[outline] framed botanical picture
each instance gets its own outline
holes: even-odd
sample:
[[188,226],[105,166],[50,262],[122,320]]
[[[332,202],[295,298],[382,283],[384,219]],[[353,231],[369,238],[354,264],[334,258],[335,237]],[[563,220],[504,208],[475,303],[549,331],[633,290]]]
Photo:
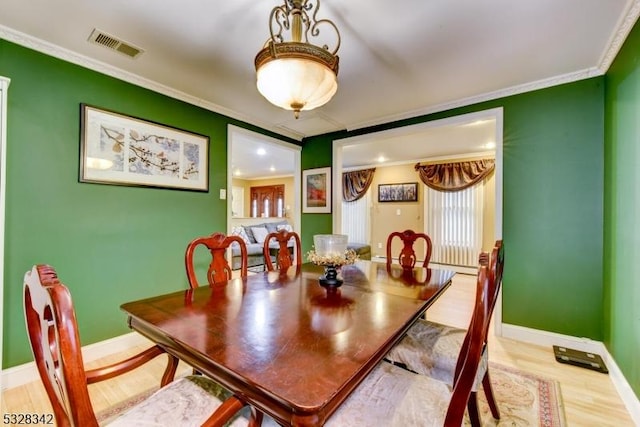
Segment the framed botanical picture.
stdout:
[[383,184],[378,184],[378,202],[413,202],[417,201],[418,183]]
[[309,169],[302,172],[303,213],[331,213],[331,167]]
[[79,177],[80,182],[87,182],[118,185],[144,186],[208,192],[208,171],[209,137],[83,104],[81,104],[80,170]]

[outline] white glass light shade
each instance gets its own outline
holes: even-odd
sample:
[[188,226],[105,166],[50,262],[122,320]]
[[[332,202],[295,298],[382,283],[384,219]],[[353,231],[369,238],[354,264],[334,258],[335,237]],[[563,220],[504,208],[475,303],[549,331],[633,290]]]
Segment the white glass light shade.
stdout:
[[315,252],[318,256],[327,257],[343,256],[347,248],[348,239],[348,235],[328,234],[323,235],[314,235],[314,242]]
[[337,91],[337,76],[330,68],[314,60],[294,58],[279,58],[270,61],[262,65],[257,71],[257,87],[260,93],[270,102],[275,105],[288,110],[310,110],[323,105],[329,101]]

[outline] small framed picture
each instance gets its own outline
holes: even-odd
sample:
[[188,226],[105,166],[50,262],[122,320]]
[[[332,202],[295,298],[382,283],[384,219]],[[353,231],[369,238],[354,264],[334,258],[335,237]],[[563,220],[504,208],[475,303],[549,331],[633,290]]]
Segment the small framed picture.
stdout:
[[413,202],[417,201],[418,183],[414,182],[414,183],[383,184],[378,184],[378,202]]
[[302,171],[302,183],[303,213],[331,213],[331,167],[310,169]]

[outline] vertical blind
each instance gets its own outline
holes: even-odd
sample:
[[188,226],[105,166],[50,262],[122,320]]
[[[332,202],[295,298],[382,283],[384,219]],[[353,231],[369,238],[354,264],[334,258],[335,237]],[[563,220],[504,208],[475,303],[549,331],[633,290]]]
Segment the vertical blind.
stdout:
[[480,183],[464,190],[453,192],[438,191],[425,186],[425,228],[432,241],[433,248],[431,262],[461,266],[475,266],[482,246],[483,227],[483,206],[484,184]]
[[348,242],[352,243],[369,243],[370,215],[369,211],[371,196],[371,189],[369,189],[362,197],[354,201],[348,202],[342,201],[342,214],[341,233],[349,236]]

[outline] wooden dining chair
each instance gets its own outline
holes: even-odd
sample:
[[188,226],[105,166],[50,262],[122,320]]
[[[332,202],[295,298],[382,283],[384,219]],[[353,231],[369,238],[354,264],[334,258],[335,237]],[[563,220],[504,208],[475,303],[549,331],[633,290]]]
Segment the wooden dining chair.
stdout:
[[[282,229],[276,232],[270,233],[266,237],[264,243],[263,252],[267,271],[286,270],[294,264],[298,266],[301,265],[302,258],[301,255],[301,249],[300,236],[295,232]],[[278,247],[277,254],[275,258],[276,262],[274,267],[271,257],[271,241],[278,242]],[[288,245],[292,239],[294,243],[295,257],[294,259]]]
[[[36,265],[24,275],[24,308],[28,335],[37,368],[53,410],[57,426],[98,426],[87,385],[112,378],[135,369],[159,355],[167,353],[158,345],[125,360],[102,368],[85,371],[75,312],[69,291],[58,279],[56,271],[48,265]],[[212,392],[221,388],[205,377],[187,377],[172,381],[179,361],[169,354],[169,362],[161,381],[161,387],[158,391],[117,417],[109,426],[153,425],[160,426],[195,425],[221,426],[233,418],[246,404],[233,395],[222,401]],[[236,419],[232,425],[259,425],[261,415],[254,411],[250,422],[245,418]]]
[[[460,362],[457,358],[458,353],[469,337],[466,330],[421,319],[410,328],[404,339],[387,354],[386,360],[417,373],[444,381],[452,385],[456,369],[460,369]],[[482,361],[477,380],[470,395],[468,405],[471,424],[476,427],[480,425],[480,417],[477,405],[477,390],[481,383],[494,419],[500,419],[499,409],[492,390],[489,372],[487,339],[489,327],[487,323],[482,355]],[[488,264],[491,287],[488,291],[489,317],[491,316],[497,300],[501,285],[504,265],[504,249],[502,240],[497,240],[489,258],[486,254],[481,254],[480,259],[481,264]]]
[[403,246],[398,256],[398,261],[401,266],[406,269],[412,269],[416,265],[417,259],[414,248],[414,244],[420,239],[424,240],[426,246],[422,267],[427,267],[431,256],[432,248],[432,242],[428,235],[421,233],[417,233],[412,230],[408,229],[401,232],[393,232],[387,237],[386,254],[386,261],[387,265],[391,265],[393,260],[392,253],[392,245],[395,238],[399,238],[402,242]]
[[213,233],[212,235],[204,237],[199,237],[193,240],[188,244],[185,255],[185,265],[189,284],[191,288],[196,288],[199,286],[194,265],[194,252],[199,245],[205,246],[210,252],[212,259],[207,272],[208,285],[227,281],[232,278],[232,268],[227,260],[226,253],[230,246],[235,243],[239,245],[241,253],[241,261],[240,274],[242,278],[247,277],[247,269],[248,261],[246,244],[243,239],[237,236],[233,235],[228,236],[222,233]]
[[487,265],[481,265],[478,271],[475,306],[469,327],[466,332],[466,338],[457,358],[460,369],[455,371],[453,386],[424,375],[420,375],[389,363],[383,362],[374,367],[365,379],[326,422],[325,426],[337,427],[346,425],[353,426],[367,426],[380,425],[396,427],[417,426],[432,426],[459,427],[463,422],[466,407],[480,365],[490,317],[490,292],[492,285]]

